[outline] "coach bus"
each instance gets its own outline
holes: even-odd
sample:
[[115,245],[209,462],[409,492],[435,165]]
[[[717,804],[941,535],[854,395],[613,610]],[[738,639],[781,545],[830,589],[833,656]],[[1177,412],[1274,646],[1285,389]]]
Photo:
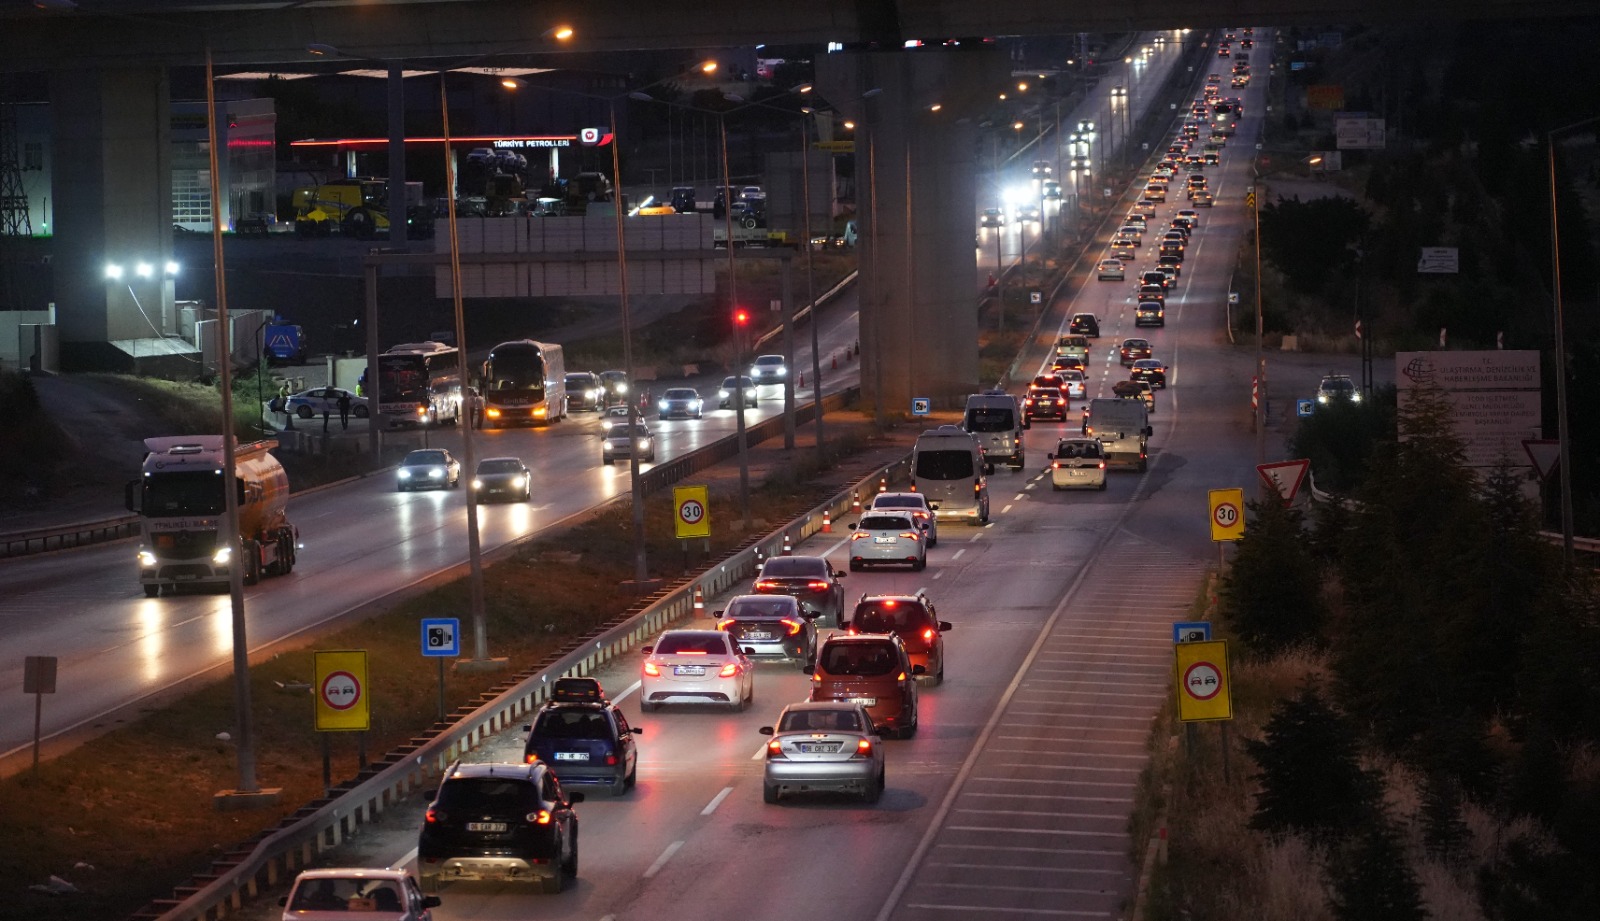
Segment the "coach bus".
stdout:
[[429,426],[447,423],[452,425],[459,421],[463,400],[463,391],[459,365],[460,357],[457,348],[438,342],[431,341],[397,345],[378,355],[378,386],[376,403],[380,417],[387,427]]
[[483,426],[498,427],[519,424],[546,424],[559,421],[567,416],[567,401],[563,352],[560,345],[527,340],[502,342],[493,348],[483,366],[481,393],[483,397]]

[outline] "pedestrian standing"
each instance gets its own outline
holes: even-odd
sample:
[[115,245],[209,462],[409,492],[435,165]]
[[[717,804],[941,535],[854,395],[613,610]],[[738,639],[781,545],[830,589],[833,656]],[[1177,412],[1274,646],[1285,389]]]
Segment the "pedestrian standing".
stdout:
[[342,429],[347,430],[351,406],[351,399],[349,393],[341,390],[337,403]]

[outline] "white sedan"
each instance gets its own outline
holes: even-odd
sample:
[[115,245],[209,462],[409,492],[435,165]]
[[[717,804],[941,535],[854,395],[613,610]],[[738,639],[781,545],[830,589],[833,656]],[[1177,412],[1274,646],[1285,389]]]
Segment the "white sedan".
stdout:
[[1097,280],[1125,280],[1125,269],[1121,258],[1109,258],[1100,261],[1096,267]]
[[341,396],[349,398],[350,414],[356,418],[368,418],[369,408],[367,400],[351,391],[333,387],[317,387],[289,396],[281,411],[294,414],[303,419],[310,419],[320,416],[325,412],[331,417],[339,418],[339,401]]
[[655,711],[664,703],[721,703],[736,711],[743,711],[754,701],[753,663],[727,632],[719,630],[669,630],[662,633],[654,645],[641,648],[645,658],[642,668],[640,707],[645,712]]

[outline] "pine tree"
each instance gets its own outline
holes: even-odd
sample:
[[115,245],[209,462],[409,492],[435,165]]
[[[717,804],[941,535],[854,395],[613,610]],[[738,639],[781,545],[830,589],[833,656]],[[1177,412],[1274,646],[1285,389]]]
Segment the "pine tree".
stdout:
[[1451,777],[1435,774],[1426,778],[1423,785],[1420,817],[1423,841],[1429,854],[1448,863],[1455,864],[1464,857],[1471,842],[1471,834],[1461,814],[1462,793],[1460,785]]
[[1321,597],[1322,572],[1312,553],[1302,514],[1275,500],[1248,504],[1251,521],[1221,585],[1221,615],[1252,652],[1266,657],[1283,649],[1317,640],[1327,611]]
[[1380,817],[1333,852],[1328,868],[1331,892],[1330,905],[1336,918],[1342,921],[1421,921],[1429,916],[1422,903],[1420,889],[1397,835],[1387,820]]
[[1247,741],[1244,746],[1261,770],[1255,777],[1261,788],[1250,827],[1274,833],[1303,833],[1322,841],[1336,840],[1366,822],[1376,813],[1379,798],[1377,781],[1358,764],[1358,739],[1343,717],[1330,706],[1315,683],[1307,683],[1296,696],[1278,703],[1263,730],[1264,739]]

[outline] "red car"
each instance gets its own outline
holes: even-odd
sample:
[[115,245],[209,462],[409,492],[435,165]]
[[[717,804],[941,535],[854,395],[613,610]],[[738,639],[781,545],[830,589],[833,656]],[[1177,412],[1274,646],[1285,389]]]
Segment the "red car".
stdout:
[[1128,338],[1123,341],[1120,347],[1120,356],[1122,364],[1128,365],[1137,360],[1152,357],[1152,347],[1148,340],[1140,338]]

